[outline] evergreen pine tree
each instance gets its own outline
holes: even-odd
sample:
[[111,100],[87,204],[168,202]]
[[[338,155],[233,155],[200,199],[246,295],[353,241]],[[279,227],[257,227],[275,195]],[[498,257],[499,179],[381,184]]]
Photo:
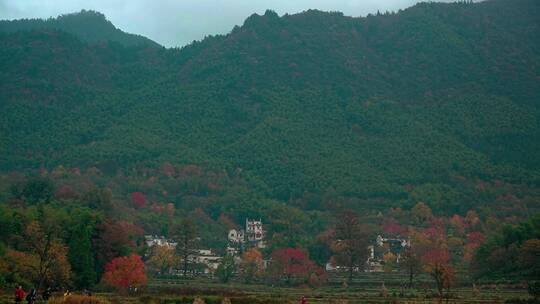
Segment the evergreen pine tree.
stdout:
[[81,216],[77,225],[72,229],[71,236],[69,243],[69,252],[68,257],[74,273],[74,282],[76,287],[81,288],[87,288],[95,284],[97,277],[95,269],[94,257],[92,251],[91,239],[92,233],[92,224],[88,216]]

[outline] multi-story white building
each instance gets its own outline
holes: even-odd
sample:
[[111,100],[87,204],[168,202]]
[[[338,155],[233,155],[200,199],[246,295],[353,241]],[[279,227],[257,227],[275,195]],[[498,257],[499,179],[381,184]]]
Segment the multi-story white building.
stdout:
[[246,230],[245,234],[247,243],[251,247],[255,247],[261,249],[265,248],[266,246],[264,239],[265,237],[265,233],[261,219],[257,220],[252,220],[246,219]]
[[227,253],[230,255],[236,255],[242,250],[246,247],[255,247],[261,249],[267,247],[264,241],[265,233],[263,228],[263,224],[261,220],[254,220],[246,219],[245,230],[243,229],[235,230],[237,229],[231,229],[228,234],[229,244],[227,248]]

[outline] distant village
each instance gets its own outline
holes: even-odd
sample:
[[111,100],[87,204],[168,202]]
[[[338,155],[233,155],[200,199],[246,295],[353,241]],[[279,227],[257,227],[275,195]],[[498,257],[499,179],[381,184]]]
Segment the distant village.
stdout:
[[[233,257],[236,263],[240,263],[240,255],[247,250],[253,248],[262,249],[266,248],[265,236],[266,236],[262,220],[256,220],[246,219],[245,225],[245,229],[232,229],[227,233],[228,243],[225,251],[227,255]],[[369,245],[367,249],[369,254],[364,269],[355,269],[356,272],[384,272],[385,256],[389,256],[393,257],[395,263],[399,264],[402,252],[406,247],[410,246],[410,240],[403,238],[388,238],[378,235],[373,244]],[[188,256],[188,263],[192,265],[198,265],[191,272],[197,274],[201,274],[212,275],[218,268],[224,257],[216,254],[211,249],[193,249]],[[178,243],[174,240],[165,238],[164,236],[146,235],[145,238],[146,245],[150,248],[157,246],[164,246],[170,248],[176,248]],[[330,272],[335,271],[341,271],[346,268],[330,260],[326,265],[325,270]],[[169,268],[168,274],[175,275],[182,275],[180,269]],[[263,267],[268,266],[269,260],[263,260]]]

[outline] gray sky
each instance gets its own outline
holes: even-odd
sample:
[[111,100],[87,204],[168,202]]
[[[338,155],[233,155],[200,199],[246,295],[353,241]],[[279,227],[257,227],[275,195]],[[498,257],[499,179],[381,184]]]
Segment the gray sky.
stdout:
[[311,8],[327,11],[340,11],[349,16],[362,16],[378,11],[393,11],[414,5],[419,0],[0,0],[0,19],[43,18],[89,9],[104,13],[111,22],[121,29],[127,32],[144,35],[167,47],[180,46],[187,44],[194,40],[199,40],[208,35],[228,33],[236,25],[241,25],[246,18],[253,13],[263,14],[266,9],[272,9],[280,15],[300,12]]

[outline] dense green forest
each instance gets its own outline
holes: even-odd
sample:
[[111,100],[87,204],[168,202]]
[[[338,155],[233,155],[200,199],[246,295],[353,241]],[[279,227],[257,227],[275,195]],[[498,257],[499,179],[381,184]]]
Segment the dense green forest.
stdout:
[[[464,217],[472,211],[483,224],[470,224],[458,237],[465,241],[470,233],[495,233],[500,220],[514,226],[540,211],[540,16],[540,2],[533,0],[490,0],[477,3],[421,3],[405,10],[354,18],[335,12],[308,11],[280,17],[273,11],[251,16],[227,35],[206,37],[180,49],[165,49],[147,38],[121,32],[100,13],[85,11],[46,20],[0,21],[0,228],[0,245],[23,250],[9,234],[23,235],[24,225],[36,220],[45,212],[54,213],[59,222],[73,212],[91,229],[94,240],[113,218],[130,227],[126,231],[171,235],[170,227],[185,217],[195,219],[203,245],[219,251],[224,249],[227,229],[241,225],[246,218],[261,218],[268,225],[271,248],[302,247],[322,266],[330,256],[328,247],[320,246],[318,236],[329,228],[346,208],[358,212],[374,234],[393,221],[405,226],[413,225],[413,209],[421,202],[447,222],[455,215]],[[98,275],[107,259],[141,249],[134,244],[127,251],[117,247],[112,254],[96,262]],[[507,244],[488,234],[487,248]],[[70,227],[70,221],[64,221],[66,234],[86,226]],[[143,203],[132,197],[143,195]],[[95,282],[95,273],[87,280]]]
[[[264,194],[281,200],[300,198],[309,193],[320,196],[329,190],[364,200],[387,198],[396,201],[408,200],[412,189],[449,189],[459,197],[456,205],[472,204],[454,180],[499,180],[537,188],[540,175],[539,70],[537,1],[494,1],[475,4],[424,3],[400,12],[357,18],[315,11],[280,17],[269,10],[264,16],[253,15],[227,35],[207,38],[180,49],[132,47],[92,34],[92,39],[82,39],[64,32],[32,25],[38,21],[4,21],[5,33],[1,34],[0,77],[2,108],[0,166],[4,171],[59,166],[97,167],[110,174],[130,168],[155,167],[166,161],[177,164],[196,164],[215,169],[245,170]],[[67,16],[92,22],[92,29],[109,23],[103,18],[87,18],[97,12]]]

